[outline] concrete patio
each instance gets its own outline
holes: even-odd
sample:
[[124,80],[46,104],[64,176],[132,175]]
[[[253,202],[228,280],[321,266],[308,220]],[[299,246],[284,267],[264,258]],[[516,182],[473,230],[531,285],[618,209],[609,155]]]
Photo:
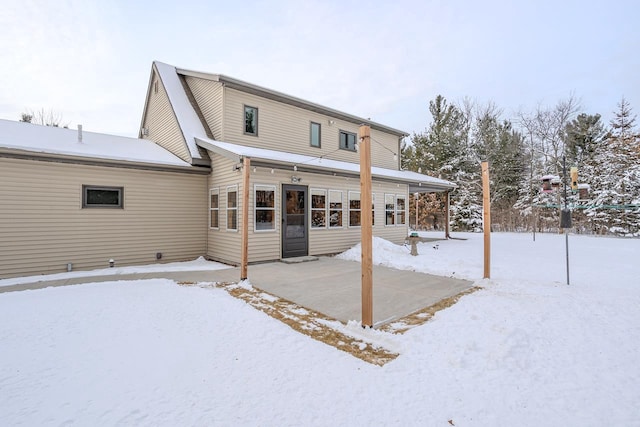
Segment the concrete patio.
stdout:
[[[341,260],[331,257],[320,257],[314,261],[295,263],[276,262],[252,265],[248,269],[248,277],[253,286],[344,322],[351,320],[361,320],[361,263]],[[394,269],[378,266],[373,266],[373,302],[374,324],[379,325],[401,318],[415,311],[432,305],[443,299],[457,294],[471,287],[473,282],[464,280]],[[240,277],[239,267],[222,270],[136,273],[111,276],[84,277],[0,287],[0,292],[5,292],[84,283],[120,280],[136,280],[156,278],[165,278],[179,281],[202,282],[237,282]]]

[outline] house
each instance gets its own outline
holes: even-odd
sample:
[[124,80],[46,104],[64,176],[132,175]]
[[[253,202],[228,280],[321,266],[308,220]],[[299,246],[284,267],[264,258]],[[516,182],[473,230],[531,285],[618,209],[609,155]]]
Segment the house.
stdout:
[[138,139],[4,121],[0,121],[0,198],[0,277],[103,267],[112,259],[119,265],[185,260],[201,256],[232,264],[240,264],[243,223],[247,223],[248,263],[341,252],[359,242],[361,212],[357,134],[361,123],[371,126],[373,234],[401,244],[408,234],[407,211],[410,194],[421,192],[443,192],[455,188],[452,183],[421,174],[400,170],[400,143],[406,132],[223,75],[184,70],[156,61],[152,67]]

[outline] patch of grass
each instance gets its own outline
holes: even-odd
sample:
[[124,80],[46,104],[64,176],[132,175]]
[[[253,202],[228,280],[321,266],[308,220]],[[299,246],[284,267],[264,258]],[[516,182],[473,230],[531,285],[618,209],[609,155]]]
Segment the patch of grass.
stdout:
[[[337,321],[322,314],[285,299],[278,297],[260,289],[228,282],[212,283],[178,282],[182,286],[214,287],[223,289],[236,298],[240,299],[257,309],[286,324],[298,332],[348,353],[366,362],[376,365],[381,366],[397,358],[399,354],[348,335],[330,326]],[[471,293],[482,288],[474,287],[424,309],[415,312],[395,322],[381,326],[379,330],[390,333],[403,333],[430,320],[436,312],[449,307],[456,303],[463,296]]]
[[404,334],[407,331],[417,326],[419,326],[429,321],[437,312],[452,306],[461,298],[466,295],[470,294],[483,288],[476,286],[463,291],[451,297],[446,298],[430,306],[412,313],[398,320],[388,324],[382,325],[379,329],[387,332]]

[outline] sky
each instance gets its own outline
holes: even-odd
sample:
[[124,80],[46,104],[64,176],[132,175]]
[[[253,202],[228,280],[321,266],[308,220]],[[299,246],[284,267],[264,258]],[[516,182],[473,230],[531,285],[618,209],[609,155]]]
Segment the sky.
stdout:
[[640,4],[634,0],[583,0],[519,2],[511,0],[463,1],[333,1],[286,0],[223,2],[217,0],[168,2],[157,0],[95,2],[84,0],[30,1],[0,0],[0,58],[0,119],[18,120],[24,111],[55,111],[71,129],[82,123],[84,130],[130,136],[138,134],[152,62],[157,60],[186,69],[223,74],[365,118],[411,133],[424,131],[430,123],[429,104],[439,93],[454,104],[468,98],[481,106],[493,101],[502,111],[504,119],[513,119],[518,111],[532,112],[538,107],[550,107],[572,95],[579,99],[582,113],[601,114],[608,124],[623,95],[636,113],[640,112],[640,31],[637,26]]

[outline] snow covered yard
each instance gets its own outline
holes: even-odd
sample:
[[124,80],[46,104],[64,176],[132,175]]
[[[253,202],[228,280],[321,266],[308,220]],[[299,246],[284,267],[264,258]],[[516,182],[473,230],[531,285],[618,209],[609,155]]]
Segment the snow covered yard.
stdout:
[[[564,235],[538,234],[534,243],[530,234],[492,234],[492,280],[477,280],[482,274],[482,234],[455,235],[469,239],[419,244],[419,257],[411,257],[406,248],[376,241],[374,256],[376,263],[474,280],[485,289],[466,296],[427,323],[400,334],[365,331],[371,341],[393,342],[401,356],[380,368],[299,333],[219,289],[179,286],[170,280],[118,281],[0,294],[0,419],[3,425],[314,425],[569,426],[640,425],[637,408],[640,397],[640,365],[636,362],[640,351],[640,240],[570,236],[571,286],[565,284]],[[342,256],[358,258],[357,246]]]

